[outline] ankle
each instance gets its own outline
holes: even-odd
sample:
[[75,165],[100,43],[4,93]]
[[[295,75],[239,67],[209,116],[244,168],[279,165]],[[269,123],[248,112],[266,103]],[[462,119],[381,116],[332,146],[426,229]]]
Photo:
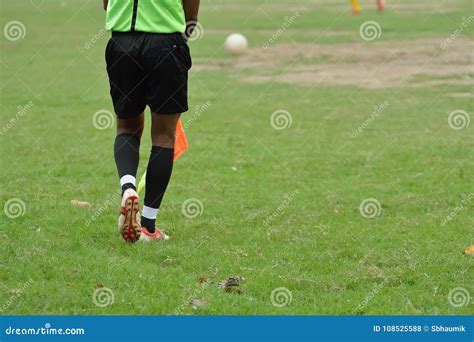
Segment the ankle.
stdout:
[[142,227],[146,228],[147,231],[151,234],[153,234],[155,231],[156,230],[155,225],[155,219],[149,219],[145,217],[142,217],[141,219],[141,223]]
[[134,184],[130,183],[125,183],[127,184],[123,184],[121,188],[122,190],[122,197],[125,192],[125,191],[129,189],[134,189],[132,190],[136,191],[136,186]]

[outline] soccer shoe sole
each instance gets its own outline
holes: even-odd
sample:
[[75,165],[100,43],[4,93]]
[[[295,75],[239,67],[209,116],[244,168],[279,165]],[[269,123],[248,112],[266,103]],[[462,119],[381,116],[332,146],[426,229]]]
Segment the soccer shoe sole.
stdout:
[[131,196],[126,199],[123,213],[124,215],[123,221],[120,226],[120,232],[123,239],[128,242],[133,243],[139,240],[141,235],[141,226],[139,218],[140,216],[140,206],[138,197],[134,196]]

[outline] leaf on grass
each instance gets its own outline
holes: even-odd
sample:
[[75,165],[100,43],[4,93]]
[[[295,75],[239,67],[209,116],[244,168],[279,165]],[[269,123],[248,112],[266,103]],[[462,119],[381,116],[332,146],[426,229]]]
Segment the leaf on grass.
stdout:
[[242,290],[240,288],[240,284],[246,279],[242,276],[235,276],[227,279],[218,284],[218,288],[224,289],[225,292],[230,293],[234,293],[241,294]]
[[206,303],[204,300],[198,299],[192,299],[189,303],[191,304],[192,308],[192,309],[197,310],[205,307]]
[[463,254],[474,254],[474,245],[470,245],[472,246],[468,246],[464,251]]
[[82,207],[90,207],[92,206],[91,203],[84,201],[76,200],[72,199],[74,200],[71,200],[71,205]]
[[208,281],[207,280],[205,277],[201,276],[197,278],[197,282],[200,284],[202,284]]
[[95,284],[95,289],[103,288],[104,286],[104,285],[100,283],[96,283],[98,284]]
[[227,293],[232,293],[241,294],[244,292],[238,287],[227,287],[223,290]]

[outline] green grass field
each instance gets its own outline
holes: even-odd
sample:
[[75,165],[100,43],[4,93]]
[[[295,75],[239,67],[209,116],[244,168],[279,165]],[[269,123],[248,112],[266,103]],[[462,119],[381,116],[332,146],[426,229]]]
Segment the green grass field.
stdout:
[[[15,20],[24,25],[23,38],[1,31],[1,131],[0,306],[2,314],[205,314],[255,315],[270,314],[472,314],[474,299],[473,255],[463,255],[463,250],[474,243],[473,191],[474,149],[473,120],[472,1],[388,1],[385,13],[376,13],[372,1],[363,2],[364,13],[351,17],[348,1],[256,0],[202,0],[201,18],[203,37],[190,42],[194,65],[190,75],[190,111],[182,117],[191,147],[175,165],[174,174],[159,217],[160,226],[173,237],[168,243],[127,245],[117,235],[118,183],[113,157],[114,128],[98,129],[93,124],[94,112],[112,109],[103,53],[109,34],[102,32],[104,14],[99,0],[1,1],[1,28]],[[223,50],[223,41],[230,32],[245,33],[251,45],[247,55],[234,60]],[[367,21],[376,21],[382,30],[379,39],[364,41],[358,29]],[[224,279],[239,275],[245,277],[240,293],[228,293],[216,286]],[[277,110],[287,111],[292,125],[276,130],[270,116]],[[93,294],[109,288],[115,300],[96,306]],[[139,174],[144,173],[151,143],[145,132]],[[181,209],[191,199],[202,205],[194,218],[187,217]],[[374,199],[374,216],[359,209],[365,199]],[[376,82],[365,82],[379,67],[388,73]],[[460,113],[461,127],[447,119],[452,112]],[[71,200],[89,201],[93,207],[73,206]],[[438,46],[453,34],[455,38],[443,50]],[[286,29],[278,31],[293,15],[297,17]],[[269,49],[261,48],[276,33]],[[281,296],[274,296],[277,289],[284,288]]]

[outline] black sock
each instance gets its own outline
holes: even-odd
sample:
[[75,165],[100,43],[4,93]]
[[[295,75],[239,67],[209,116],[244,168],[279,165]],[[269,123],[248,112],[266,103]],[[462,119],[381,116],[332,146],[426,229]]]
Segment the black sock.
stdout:
[[[126,175],[130,175],[136,178],[137,168],[138,170],[140,139],[132,133],[121,133],[116,136],[114,147],[114,156],[119,176],[121,178]],[[122,194],[126,189],[131,188],[136,189],[134,185],[129,183],[122,185]]]
[[136,191],[136,186],[131,183],[127,183],[121,186],[123,187],[121,187],[122,193],[122,197],[124,193],[127,189],[131,188]]
[[156,229],[155,227],[155,223],[156,219],[149,219],[145,217],[142,216],[141,219],[141,226],[146,228],[148,232],[149,231],[152,235],[154,233]]
[[[164,195],[166,191],[172,173],[174,153],[174,148],[166,148],[157,146],[153,146],[151,152],[150,159],[148,165],[146,179],[146,187],[144,205],[151,208],[159,209]],[[154,233],[155,229],[155,219],[146,218],[142,216],[142,226],[146,227],[150,233]]]

